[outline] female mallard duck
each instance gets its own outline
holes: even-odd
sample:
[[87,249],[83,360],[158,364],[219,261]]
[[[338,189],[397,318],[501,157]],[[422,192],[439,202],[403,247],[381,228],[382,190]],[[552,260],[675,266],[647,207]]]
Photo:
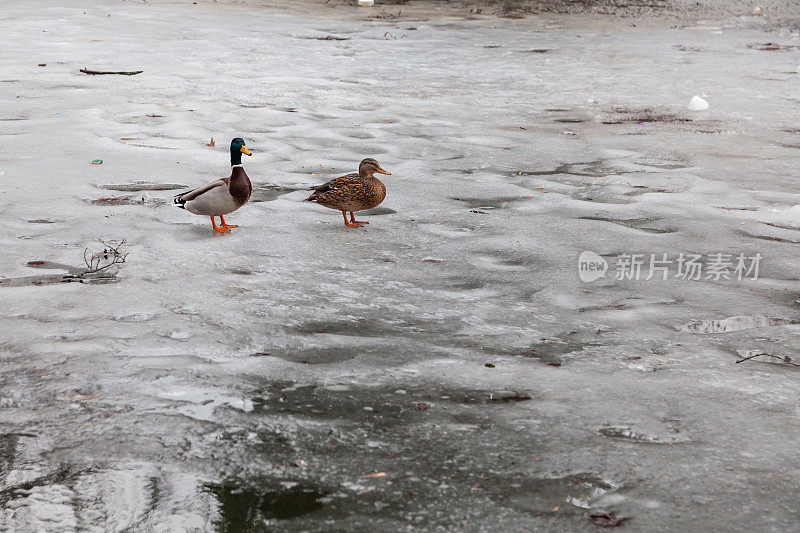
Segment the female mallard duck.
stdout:
[[[375,159],[367,158],[360,163],[358,173],[352,173],[334,179],[324,184],[308,189],[316,191],[303,202],[313,202],[342,212],[346,226],[354,228],[361,227],[370,222],[355,220],[354,212],[373,208],[378,205],[384,200],[386,193],[386,188],[380,180],[374,177],[374,173],[390,175],[390,172],[384,171]],[[347,218],[346,212],[350,212],[350,222]]]
[[[230,177],[216,180],[202,187],[175,196],[173,200],[174,204],[195,214],[210,216],[213,229],[223,234],[238,225],[227,225],[223,216],[232,212],[243,206],[248,200],[252,191],[252,185],[242,166],[241,157],[243,153],[250,156],[253,154],[246,148],[244,140],[240,138],[233,138],[230,148],[232,170]],[[221,226],[216,226],[215,215],[220,218]]]

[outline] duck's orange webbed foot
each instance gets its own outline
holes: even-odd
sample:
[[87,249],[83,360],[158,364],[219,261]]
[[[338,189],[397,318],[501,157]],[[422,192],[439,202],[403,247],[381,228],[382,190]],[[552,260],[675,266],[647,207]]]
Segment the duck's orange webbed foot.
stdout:
[[350,216],[351,218],[350,223],[354,224],[358,224],[362,225],[369,224],[369,222],[367,221],[359,221],[355,220],[355,217],[353,212],[350,212]]
[[345,225],[348,227],[353,228],[359,228],[363,227],[363,223],[357,222],[349,222],[345,211],[342,211],[343,216]]
[[222,227],[227,228],[236,228],[239,226],[237,225],[230,225],[226,223],[223,216],[221,215],[220,214],[220,218],[222,226]]
[[229,228],[224,226],[220,227],[216,225],[215,217],[211,216],[212,225],[214,230],[220,233],[224,233],[230,231],[230,229]]

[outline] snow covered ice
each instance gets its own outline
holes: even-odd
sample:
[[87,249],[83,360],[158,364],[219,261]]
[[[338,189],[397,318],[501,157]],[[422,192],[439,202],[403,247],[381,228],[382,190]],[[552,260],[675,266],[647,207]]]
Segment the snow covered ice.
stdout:
[[[792,364],[767,364],[765,354],[793,359],[799,348],[797,245],[800,241],[796,55],[800,42],[796,30],[782,31],[768,5],[762,18],[637,23],[544,15],[518,20],[458,11],[386,15],[388,7],[264,7],[210,3],[46,2],[7,0],[0,11],[5,46],[0,57],[0,205],[3,215],[0,264],[0,529],[9,531],[476,530],[593,530],[586,513],[615,512],[629,529],[787,531],[797,524],[799,375]],[[170,206],[171,195],[228,175],[228,143],[238,135],[254,153],[243,164],[254,185],[252,202],[225,219],[239,228],[217,236],[207,220]],[[386,170],[387,198],[361,230],[348,230],[337,212],[302,203],[307,187],[355,170],[364,157],[375,157]],[[709,257],[716,253],[761,257],[758,275],[741,279],[683,279],[672,266],[667,279],[615,279],[613,266],[626,254]],[[83,271],[84,251],[97,252],[100,240],[125,243],[126,261],[98,275],[62,281]],[[609,262],[604,277],[585,283],[578,277],[578,257],[587,250]],[[713,106],[699,114],[685,109],[693,94],[713,93]],[[134,76],[89,76],[80,69],[144,72]]]

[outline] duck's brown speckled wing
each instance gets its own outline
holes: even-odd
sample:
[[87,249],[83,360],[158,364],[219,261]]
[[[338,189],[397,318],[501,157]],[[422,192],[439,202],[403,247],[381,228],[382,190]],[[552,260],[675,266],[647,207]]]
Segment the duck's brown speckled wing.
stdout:
[[357,184],[360,177],[358,173],[352,173],[334,179],[320,185],[309,188],[309,190],[317,191],[311,195],[310,199],[319,193],[320,194]]
[[326,183],[312,188],[314,191],[306,201],[316,203],[331,208],[345,210],[357,209],[368,195],[368,186],[362,177],[357,174],[349,174],[334,179]]

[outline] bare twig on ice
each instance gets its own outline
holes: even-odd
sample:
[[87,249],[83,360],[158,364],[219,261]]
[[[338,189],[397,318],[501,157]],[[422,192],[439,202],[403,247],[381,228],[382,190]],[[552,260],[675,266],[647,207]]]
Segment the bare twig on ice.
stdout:
[[764,353],[756,353],[756,354],[744,357],[736,361],[737,364],[762,356],[767,357],[771,357],[779,360],[784,363],[794,366],[800,366],[800,364],[793,362],[792,358],[788,356],[783,356],[783,357],[775,355]]
[[124,263],[128,254],[120,252],[121,247],[125,244],[125,238],[115,246],[110,245],[101,240],[99,241],[104,247],[103,251],[91,254],[90,255],[87,248],[84,252],[84,261],[88,269],[84,274],[93,274],[110,267],[115,264]]
[[123,75],[130,76],[138,74],[143,72],[142,70],[136,71],[99,71],[91,70],[84,68],[79,70],[80,72],[91,75]]

